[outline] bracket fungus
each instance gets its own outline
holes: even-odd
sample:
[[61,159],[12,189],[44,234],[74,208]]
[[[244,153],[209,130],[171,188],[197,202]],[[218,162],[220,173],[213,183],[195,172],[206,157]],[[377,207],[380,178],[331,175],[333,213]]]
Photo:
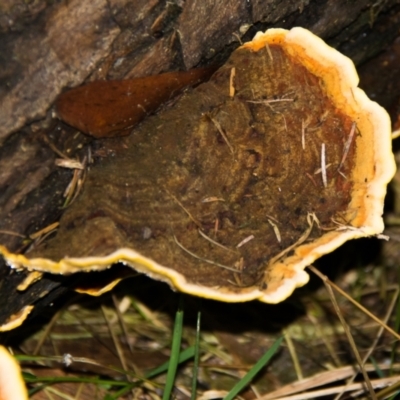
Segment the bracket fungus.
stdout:
[[88,173],[83,189],[76,201],[63,213],[57,234],[27,254],[12,254],[2,246],[1,251],[10,266],[60,274],[107,269],[115,262],[121,262],[155,279],[166,282],[174,289],[195,295],[230,302],[257,300],[277,304],[309,280],[305,267],[350,239],[376,235],[383,231],[382,213],[387,184],[396,170],[391,149],[391,129],[389,117],[385,110],[366,96],[358,86],[358,78],[353,62],[305,29],[294,28],[289,31],[280,28],[257,34],[253,40],[237,49],[223,66],[215,72],[209,81],[186,91],[173,105],[146,119],[115,150],[115,156],[98,160]]
[[24,382],[19,365],[12,355],[2,346],[0,346],[0,400],[28,400],[28,394],[27,389]]

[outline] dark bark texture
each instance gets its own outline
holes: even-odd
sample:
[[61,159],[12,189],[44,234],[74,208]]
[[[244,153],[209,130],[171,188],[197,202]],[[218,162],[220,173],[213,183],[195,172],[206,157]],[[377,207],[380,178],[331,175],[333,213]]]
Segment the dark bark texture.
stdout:
[[[64,201],[63,193],[71,179],[72,171],[56,167],[54,147],[70,157],[81,156],[91,140],[52,118],[52,108],[58,95],[64,90],[94,79],[123,79],[222,63],[240,43],[251,39],[257,31],[273,27],[290,28],[298,25],[307,28],[348,56],[358,65],[386,49],[397,37],[400,27],[400,1],[290,0],[109,0],[15,1],[7,0],[0,3],[0,242],[14,252],[27,249],[29,235],[59,219]],[[42,313],[46,306],[68,289],[78,277],[62,277],[46,276],[24,291],[17,291],[16,287],[25,277],[25,273],[13,271],[2,262],[0,266],[0,325],[26,305],[35,304],[35,313]]]

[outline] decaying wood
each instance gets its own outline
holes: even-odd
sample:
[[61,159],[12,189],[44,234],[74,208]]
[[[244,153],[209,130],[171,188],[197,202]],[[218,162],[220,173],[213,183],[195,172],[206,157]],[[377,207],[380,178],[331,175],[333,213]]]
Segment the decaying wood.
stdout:
[[[235,1],[167,0],[99,0],[89,1],[69,0],[53,2],[40,1],[29,4],[22,0],[0,4],[0,241],[13,250],[29,246],[29,235],[58,220],[65,200],[63,194],[74,172],[55,165],[55,147],[68,157],[83,159],[89,139],[52,119],[51,109],[56,98],[65,88],[77,86],[86,80],[131,78],[173,70],[182,70],[224,61],[240,41],[250,40],[256,31],[274,27],[302,26],[309,29],[349,56],[358,64],[375,55],[393,41],[400,27],[400,6],[397,0],[371,2],[367,0],[352,2],[332,0],[321,1],[259,0]],[[26,275],[12,271],[3,263],[0,267],[0,325],[25,305],[36,303],[35,311],[40,312],[45,305],[53,301],[70,285],[69,278],[60,279],[46,276],[23,292],[17,292],[16,288]]]

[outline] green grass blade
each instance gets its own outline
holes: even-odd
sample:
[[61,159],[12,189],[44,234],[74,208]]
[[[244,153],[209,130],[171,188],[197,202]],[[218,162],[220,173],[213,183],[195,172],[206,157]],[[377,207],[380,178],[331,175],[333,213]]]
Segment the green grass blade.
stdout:
[[132,384],[127,384],[126,386],[118,391],[114,394],[112,395],[108,393],[106,395],[103,400],[115,400],[121,397],[133,389],[133,388],[138,385]]
[[[145,380],[152,378],[158,375],[167,371],[169,367],[170,362],[168,361],[166,362],[147,373],[144,377]],[[179,353],[178,364],[179,364],[188,360],[194,357],[195,353],[195,346],[192,346]],[[128,383],[127,386],[121,389],[110,397],[110,400],[115,400],[126,394],[128,392],[133,388],[138,385],[139,381],[134,383]]]
[[197,386],[198,367],[199,365],[199,351],[200,333],[201,317],[201,313],[199,310],[197,315],[196,334],[195,346],[194,363],[193,372],[192,383],[192,387],[191,400],[196,400]]
[[385,377],[385,374],[379,366],[377,362],[373,356],[369,357],[370,362],[372,363],[379,378],[381,378],[381,379]]
[[163,395],[163,400],[169,400],[174,386],[175,379],[177,368],[179,362],[179,358],[181,342],[183,326],[183,297],[181,294],[179,308],[176,314],[174,327],[172,341],[171,352],[165,387]]
[[121,386],[125,386],[127,383],[126,381],[122,381],[107,379],[96,378],[76,377],[71,376],[67,377],[62,377],[59,376],[55,377],[37,377],[33,378],[31,377],[26,377],[25,382],[28,383],[39,383],[52,384],[65,382],[72,383],[89,383],[97,385]]
[[[168,361],[145,374],[145,379],[149,379],[154,377],[168,370],[169,368],[170,361]],[[188,360],[194,357],[195,353],[195,346],[192,346],[180,352],[178,360],[178,364],[179,364]]]
[[[60,382],[91,383],[104,386],[104,385],[113,386],[119,386],[122,388],[114,394],[110,395],[110,399],[117,399],[129,391],[140,383],[140,377],[135,383],[128,382],[109,380],[94,378],[85,379],[80,377],[37,377],[30,373],[22,372],[25,382],[36,384],[37,386],[29,391],[29,396],[33,396],[35,393],[39,392],[49,385],[55,384]],[[167,361],[144,375],[143,379],[149,379],[167,371],[171,361]],[[178,359],[178,364],[182,363],[194,357],[195,355],[195,346],[192,346],[180,352]],[[48,361],[49,357],[31,356],[20,355],[16,358],[23,361]],[[57,357],[57,361],[60,362],[60,357]],[[38,385],[38,384],[44,382],[42,385]],[[116,371],[121,370],[115,368]]]
[[248,372],[231,390],[228,395],[224,397],[224,400],[233,400],[253,379],[256,375],[269,361],[274,355],[278,349],[284,337],[282,336],[276,340],[271,347],[258,361]]

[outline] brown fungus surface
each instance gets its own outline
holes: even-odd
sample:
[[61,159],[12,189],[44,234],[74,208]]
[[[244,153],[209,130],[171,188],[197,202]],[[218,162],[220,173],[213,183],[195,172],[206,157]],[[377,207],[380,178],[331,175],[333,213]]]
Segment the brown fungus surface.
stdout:
[[357,87],[358,77],[351,61],[302,28],[295,28],[290,31],[275,29],[256,35],[255,39],[235,51],[226,64],[217,71],[208,82],[185,92],[178,102],[144,121],[115,151],[115,156],[98,160],[89,172],[82,193],[63,215],[57,235],[26,255],[14,255],[2,250],[10,265],[64,274],[85,270],[100,270],[119,260],[156,279],[168,282],[174,289],[201,296],[226,301],[244,301],[258,298],[262,301],[276,303],[288,297],[294,289],[309,281],[304,268],[322,255],[328,253],[349,239],[378,234],[383,230],[382,213],[386,186],[395,170],[391,148],[389,116]]
[[205,80],[215,71],[216,67],[208,67],[188,71],[172,72],[126,80],[100,81],[94,81],[68,91],[60,95],[56,102],[56,113],[63,121],[89,135],[99,138],[121,136],[129,134],[133,127],[154,111],[163,103],[171,99],[186,87],[195,85]]

